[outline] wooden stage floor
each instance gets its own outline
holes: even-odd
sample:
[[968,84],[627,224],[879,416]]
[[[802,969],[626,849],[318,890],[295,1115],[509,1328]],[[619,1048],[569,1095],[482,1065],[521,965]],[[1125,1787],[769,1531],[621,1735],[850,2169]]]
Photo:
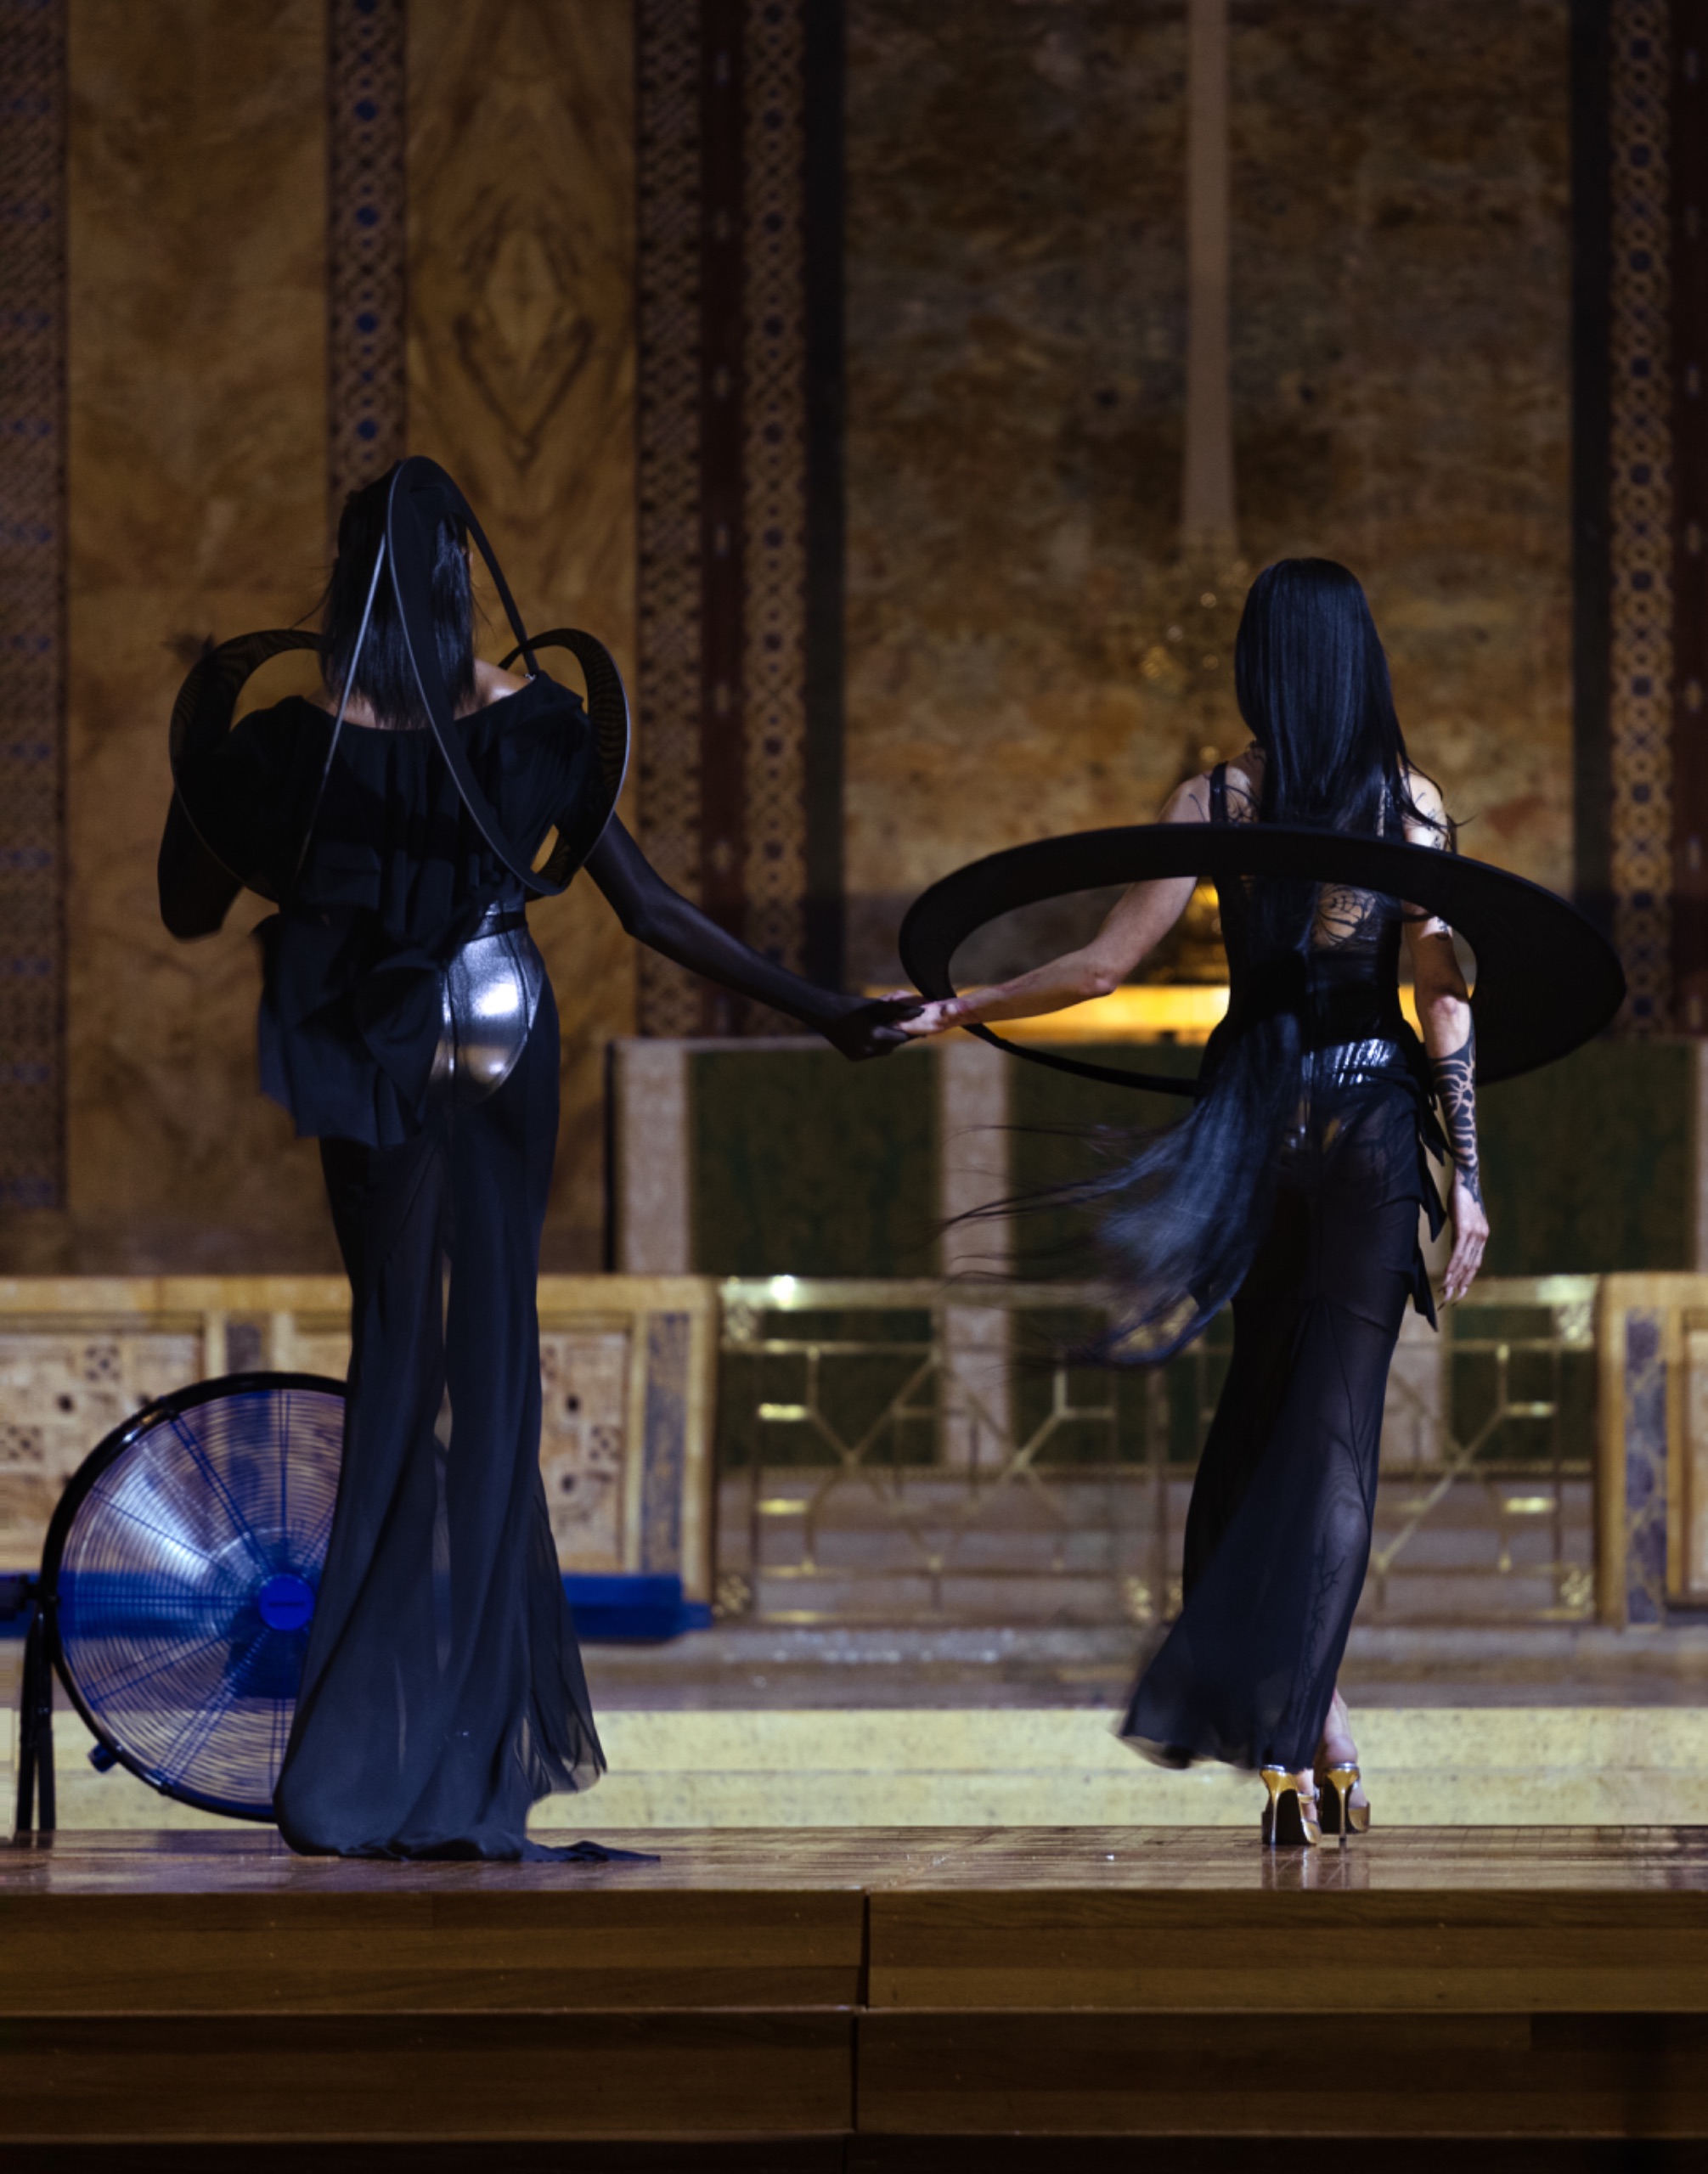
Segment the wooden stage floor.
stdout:
[[859,2169],[1035,2164],[1023,2139],[1063,2138],[1063,2167],[1133,2166],[1114,2139],[1151,2138],[1144,2166],[1230,2166],[1209,2140],[1260,2136],[1512,2139],[1461,2165],[1614,2166],[1621,2139],[1681,2139],[1644,2166],[1703,2166],[1708,2131],[1708,1828],[1379,1830],[1344,1851],[1265,1853],[1252,1833],[1124,1828],[664,1833],[596,1839],[659,1852],[657,1863],[603,1866],[391,1865],[295,1859],[266,1828],[72,1835],[0,1851],[0,2166],[57,2171],[99,2141],[156,2147],[126,2166],[228,2165],[230,2145],[330,2148],[291,2165],[430,2166]]

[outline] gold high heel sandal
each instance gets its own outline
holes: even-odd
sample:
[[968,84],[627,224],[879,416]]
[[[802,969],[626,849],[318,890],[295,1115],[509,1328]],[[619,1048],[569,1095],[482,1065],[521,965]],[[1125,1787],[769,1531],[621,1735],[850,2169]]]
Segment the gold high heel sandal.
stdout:
[[1262,1816],[1261,1836],[1265,1846],[1317,1846],[1321,1840],[1316,1788],[1310,1771],[1291,1772],[1282,1766],[1264,1766],[1260,1774],[1269,1793]]
[[1355,1763],[1331,1765],[1322,1770],[1317,1780],[1328,1788],[1321,1808],[1320,1826],[1322,1833],[1339,1835],[1343,1845],[1349,1834],[1367,1833],[1371,1821],[1371,1811],[1367,1799],[1361,1803],[1352,1801],[1353,1791],[1361,1783],[1360,1767]]

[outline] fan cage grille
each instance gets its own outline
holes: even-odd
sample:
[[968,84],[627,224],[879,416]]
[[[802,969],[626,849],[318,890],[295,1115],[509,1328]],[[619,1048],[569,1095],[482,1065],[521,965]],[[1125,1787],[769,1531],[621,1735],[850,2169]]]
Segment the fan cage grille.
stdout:
[[318,1590],[335,1500],[344,1425],[343,1386],[316,1377],[255,1375],[198,1385],[151,1406],[99,1445],[73,1479],[57,1515],[42,1571],[61,1676],[92,1732],[126,1766],[169,1797],[231,1816],[267,1820],[295,1709],[309,1628],[295,1601]]

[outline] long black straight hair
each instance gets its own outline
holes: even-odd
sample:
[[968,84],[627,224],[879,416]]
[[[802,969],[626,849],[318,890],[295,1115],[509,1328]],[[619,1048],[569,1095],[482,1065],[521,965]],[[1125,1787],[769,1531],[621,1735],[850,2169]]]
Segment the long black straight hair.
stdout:
[[[354,660],[353,692],[363,697],[381,724],[397,729],[428,727],[388,573],[372,582],[376,558],[384,536],[393,470],[347,498],[339,521],[336,558],[322,605],[318,653],[324,684],[335,697],[341,696]],[[439,661],[454,713],[462,713],[474,696],[474,605],[464,523],[447,515],[437,523],[431,586],[431,617]],[[374,599],[367,629],[357,655],[358,639],[371,587]]]
[[[1125,1303],[1099,1351],[1116,1362],[1156,1364],[1197,1335],[1243,1282],[1273,1211],[1283,1134],[1299,1108],[1312,988],[1309,961],[1322,886],[1306,878],[1264,877],[1245,886],[1247,959],[1234,1003],[1205,1055],[1205,1092],[1185,1121],[1158,1133],[1102,1138],[1112,1168],[1028,1205],[1091,1207],[1097,1214],[1101,1247]],[[1386,660],[1363,589],[1347,568],[1322,559],[1292,559],[1265,567],[1249,590],[1236,644],[1236,687],[1241,713],[1265,756],[1260,820],[1375,836],[1398,833],[1405,819],[1431,820],[1415,803]]]
[[1373,835],[1392,830],[1405,816],[1423,819],[1406,785],[1408,758],[1393,697],[1388,662],[1363,588],[1347,567],[1325,558],[1294,558],[1273,562],[1255,577],[1246,600],[1235,645],[1236,692],[1240,712],[1265,757],[1260,811],[1263,819]]
[[[1262,820],[1373,836],[1398,835],[1406,820],[1429,821],[1413,798],[1408,780],[1411,767],[1394,701],[1388,662],[1364,590],[1346,566],[1323,558],[1293,558],[1273,562],[1257,576],[1247,597],[1235,645],[1236,694],[1242,716],[1265,757],[1258,813]],[[1254,963],[1305,947],[1315,921],[1318,886],[1271,879],[1249,886],[1249,921]]]

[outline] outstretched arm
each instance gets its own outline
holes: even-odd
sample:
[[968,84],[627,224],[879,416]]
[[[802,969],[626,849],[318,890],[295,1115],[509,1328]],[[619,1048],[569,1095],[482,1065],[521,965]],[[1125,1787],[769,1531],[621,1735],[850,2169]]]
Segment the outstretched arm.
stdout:
[[191,825],[179,797],[175,791],[169,809],[157,864],[157,882],[161,917],[170,934],[185,942],[217,932],[242,885],[204,846]]
[[[967,995],[926,1004],[904,1027],[908,1035],[934,1034],[953,1028],[1031,1017],[1109,994],[1124,983],[1181,918],[1192,898],[1196,881],[1191,876],[1136,882],[1118,901],[1090,943],[1007,981]],[[1191,779],[1176,789],[1162,813],[1164,822],[1207,822],[1209,812],[1207,780]]]
[[906,1039],[896,1022],[917,1005],[873,1002],[817,987],[758,954],[723,929],[661,879],[618,819],[613,816],[587,865],[589,874],[612,904],[628,933],[679,964],[812,1026],[851,1061],[885,1054]]

